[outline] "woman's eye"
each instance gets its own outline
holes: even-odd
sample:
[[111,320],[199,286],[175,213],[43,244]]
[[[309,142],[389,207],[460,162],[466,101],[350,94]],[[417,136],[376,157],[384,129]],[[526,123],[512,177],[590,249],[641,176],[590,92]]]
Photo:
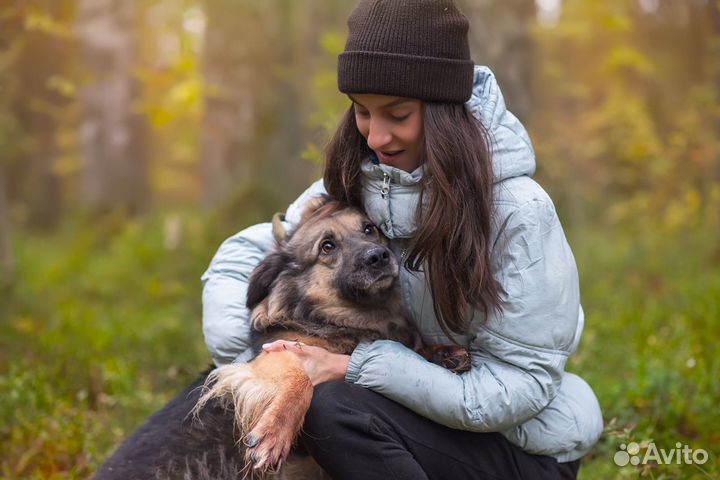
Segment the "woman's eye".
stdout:
[[327,240],[322,243],[321,248],[321,249],[324,254],[328,254],[335,248],[335,244],[331,241]]
[[391,118],[393,121],[397,122],[401,122],[409,118],[410,114],[405,115],[401,116],[396,116],[392,115]]
[[375,228],[373,225],[367,224],[364,228],[364,233],[367,235],[371,235],[375,232]]

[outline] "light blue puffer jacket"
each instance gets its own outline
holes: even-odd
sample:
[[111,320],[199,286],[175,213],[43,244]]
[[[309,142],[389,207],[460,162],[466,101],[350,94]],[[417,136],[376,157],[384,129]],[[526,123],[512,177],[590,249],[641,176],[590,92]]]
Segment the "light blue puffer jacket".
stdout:
[[[600,436],[604,425],[598,402],[591,388],[579,377],[564,371],[565,364],[580,342],[584,319],[579,300],[578,276],[575,262],[550,198],[531,177],[535,169],[534,152],[524,127],[507,109],[493,74],[485,67],[476,67],[474,93],[467,106],[492,134],[495,183],[492,264],[501,289],[502,314],[486,318],[477,311],[467,335],[455,338],[470,349],[474,367],[461,377],[428,362],[398,343],[384,340],[358,346],[352,355],[346,380],[374,390],[439,423],[463,430],[500,432],[512,442],[530,453],[554,456],[560,462],[576,460],[588,452]],[[274,243],[269,222],[251,227],[224,241],[203,278],[204,331],[206,342],[216,364],[248,360],[249,313],[244,305],[248,276]],[[368,215],[389,239],[396,256],[400,259],[415,231],[414,214],[417,205],[422,167],[411,173],[367,161],[363,166],[364,201]],[[423,275],[401,268],[400,279],[403,301],[409,315],[429,344],[449,344],[435,317],[430,292]],[[322,181],[316,182],[289,207],[286,216],[289,227],[298,222],[304,203],[310,198],[325,192]],[[390,193],[384,199],[380,192],[384,181],[390,180]]]

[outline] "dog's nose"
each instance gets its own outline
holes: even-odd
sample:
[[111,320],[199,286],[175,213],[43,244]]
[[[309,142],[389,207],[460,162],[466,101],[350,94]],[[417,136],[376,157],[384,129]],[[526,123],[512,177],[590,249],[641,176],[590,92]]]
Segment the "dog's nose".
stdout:
[[364,265],[368,267],[379,268],[387,266],[389,262],[390,256],[388,249],[381,247],[376,247],[367,251],[364,256]]

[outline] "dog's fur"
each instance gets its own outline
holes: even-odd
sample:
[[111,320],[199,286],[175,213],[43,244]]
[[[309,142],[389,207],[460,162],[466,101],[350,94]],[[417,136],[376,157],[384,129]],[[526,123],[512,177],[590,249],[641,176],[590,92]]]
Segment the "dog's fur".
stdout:
[[[313,389],[298,356],[291,352],[263,353],[261,344],[280,339],[321,347],[336,353],[350,354],[360,342],[381,339],[396,340],[415,350],[421,349],[421,337],[403,314],[397,279],[399,267],[384,238],[361,211],[319,198],[307,208],[297,230],[289,235],[277,235],[283,240],[252,273],[246,303],[251,310],[253,361],[247,364],[232,364],[217,368],[154,416],[106,464],[96,478],[238,478],[244,475],[265,475],[281,471],[277,478],[317,478],[323,473],[309,457],[290,453],[311,401]],[[467,353],[462,349],[440,350],[433,348],[426,353],[457,372],[469,368]],[[186,418],[178,422],[178,415],[195,412],[196,422]]]

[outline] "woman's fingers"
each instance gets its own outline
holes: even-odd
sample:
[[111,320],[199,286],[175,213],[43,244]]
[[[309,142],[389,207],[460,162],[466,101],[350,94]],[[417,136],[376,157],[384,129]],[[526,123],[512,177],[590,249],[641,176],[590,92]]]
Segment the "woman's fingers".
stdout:
[[307,347],[306,345],[298,341],[277,340],[272,342],[268,343],[262,345],[262,349],[266,352],[278,352],[290,350],[296,353],[302,353],[305,351],[303,349]]

